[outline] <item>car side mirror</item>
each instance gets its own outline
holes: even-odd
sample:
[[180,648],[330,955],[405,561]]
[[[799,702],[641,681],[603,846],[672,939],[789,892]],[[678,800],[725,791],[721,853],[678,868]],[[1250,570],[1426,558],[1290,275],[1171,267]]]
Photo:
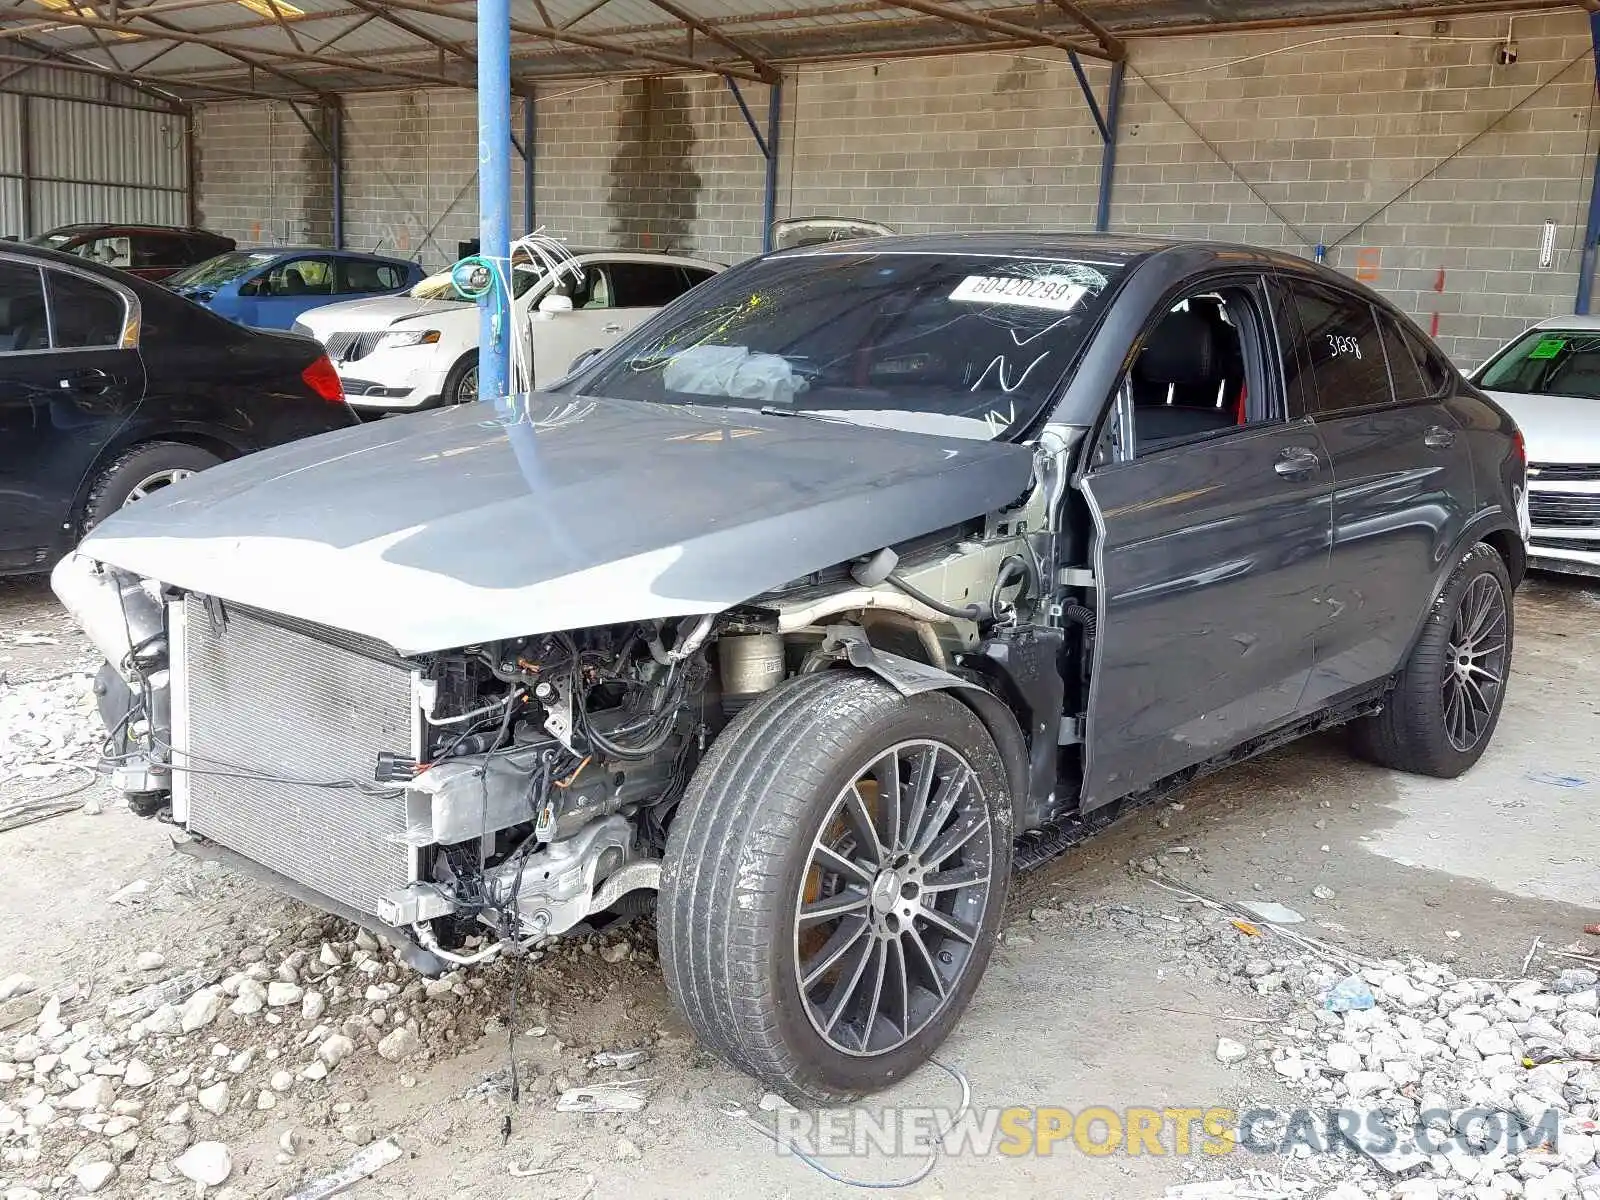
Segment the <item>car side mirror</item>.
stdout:
[[603,353],[603,347],[593,347],[584,351],[572,361],[566,373],[567,376],[575,375],[591,363]]
[[558,315],[571,313],[575,308],[571,297],[562,293],[554,292],[542,298],[538,305],[538,314],[543,319],[550,319]]

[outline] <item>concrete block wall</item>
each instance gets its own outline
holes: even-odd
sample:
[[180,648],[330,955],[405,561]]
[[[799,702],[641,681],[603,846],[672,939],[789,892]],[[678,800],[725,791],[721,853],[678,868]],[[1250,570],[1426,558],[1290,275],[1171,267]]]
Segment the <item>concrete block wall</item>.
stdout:
[[[543,88],[538,98],[536,176],[538,221],[575,245],[621,246],[694,253],[730,264],[760,252],[765,161],[732,93],[720,79],[692,77],[621,81]],[[764,131],[768,104],[767,89],[753,85],[744,87],[745,100]]]
[[[1507,18],[1454,18],[1438,33],[1432,20],[1133,41],[1123,106],[1111,229],[1250,242],[1306,255],[1325,244],[1331,266],[1367,279],[1428,328],[1437,312],[1440,343],[1462,365],[1473,364],[1531,320],[1571,311],[1594,149],[1589,113],[1595,87],[1587,23],[1578,11],[1515,18],[1516,64],[1495,63]],[[801,67],[786,76],[778,214],[873,217],[905,231],[1003,227],[1090,228],[1101,160],[1099,139],[1069,66],[1052,50]],[[764,162],[728,88],[710,77],[547,85],[538,96],[537,221],[575,245],[653,246],[735,261],[759,251]],[[430,268],[442,266],[475,230],[475,120],[472,94],[420,91],[349,98],[346,119],[346,244],[419,253]],[[312,234],[328,189],[304,130],[282,104],[211,105],[199,122],[200,206],[207,223],[238,236],[288,225]],[[1556,254],[1548,268],[1538,264],[1544,222],[1556,222]],[[751,86],[746,99],[764,125],[766,91]],[[1108,69],[1089,63],[1089,77],[1103,97]]]
[[267,244],[328,244],[332,236],[331,177],[324,152],[287,104],[244,101],[202,106],[196,116],[196,181],[201,222],[205,227],[236,239],[241,246]]

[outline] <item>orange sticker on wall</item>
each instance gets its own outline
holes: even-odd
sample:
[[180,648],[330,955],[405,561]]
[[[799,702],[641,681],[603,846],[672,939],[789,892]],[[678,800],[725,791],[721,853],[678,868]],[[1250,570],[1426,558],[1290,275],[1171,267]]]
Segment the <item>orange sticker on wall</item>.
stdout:
[[1356,265],[1354,276],[1356,280],[1369,283],[1377,282],[1380,277],[1381,249],[1368,247],[1358,250],[1356,258]]

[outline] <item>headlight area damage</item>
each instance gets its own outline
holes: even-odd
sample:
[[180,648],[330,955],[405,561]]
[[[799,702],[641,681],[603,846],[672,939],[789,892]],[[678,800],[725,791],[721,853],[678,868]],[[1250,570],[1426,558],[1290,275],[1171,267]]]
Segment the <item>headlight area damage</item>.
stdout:
[[[958,697],[986,738],[980,770],[998,804],[988,852],[997,866],[1008,857],[1015,802],[1055,782],[1054,714],[1061,712],[1060,631],[1027,623],[1042,594],[1036,533],[1014,512],[927,540],[904,560],[888,549],[717,614],[566,630],[404,657],[376,639],[142,579],[78,553],[56,568],[53,587],[108,659],[97,689],[110,736],[106,766],[140,813],[171,818],[185,852],[219,859],[388,937],[416,968],[432,973],[565,931],[600,914],[643,912],[660,884],[671,828],[690,782],[730,723],[772,691],[803,676],[877,677],[901,699],[942,691]],[[810,894],[847,896],[855,881],[816,875]],[[932,837],[968,820],[953,800],[930,827]],[[925,806],[942,801],[930,773],[920,785]]]

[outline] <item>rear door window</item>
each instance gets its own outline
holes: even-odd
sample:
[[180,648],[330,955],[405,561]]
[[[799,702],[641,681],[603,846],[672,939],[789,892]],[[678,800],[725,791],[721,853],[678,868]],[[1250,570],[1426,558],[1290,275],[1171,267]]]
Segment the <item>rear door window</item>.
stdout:
[[171,268],[182,267],[193,261],[185,238],[176,234],[155,233],[132,235],[132,265],[136,268]]
[[1291,278],[1284,282],[1298,326],[1298,347],[1314,385],[1318,414],[1326,418],[1393,402],[1382,339],[1372,306],[1365,298],[1313,281]]
[[45,350],[50,345],[48,320],[42,274],[39,268],[28,264],[0,261],[0,354]]
[[116,347],[120,345],[126,316],[126,307],[122,296],[104,285],[62,270],[50,270],[48,276],[50,311],[54,333],[54,345],[58,348],[85,348]]
[[1388,364],[1395,398],[1399,404],[1430,399],[1440,389],[1430,386],[1410,346],[1403,336],[1400,325],[1387,314],[1379,310],[1376,317]]
[[360,260],[344,260],[340,265],[341,280],[338,290],[343,293],[370,294],[397,290],[405,284],[405,273],[391,264],[367,262]]

